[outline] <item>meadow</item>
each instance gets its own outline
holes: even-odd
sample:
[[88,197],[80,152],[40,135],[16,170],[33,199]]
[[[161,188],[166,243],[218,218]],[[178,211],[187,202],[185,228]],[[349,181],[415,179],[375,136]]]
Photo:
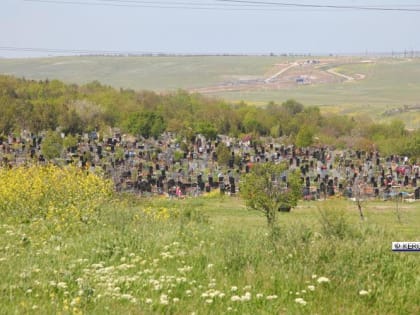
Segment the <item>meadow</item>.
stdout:
[[[322,201],[302,202],[289,213],[280,213],[277,225],[272,229],[268,229],[265,218],[261,213],[247,209],[239,197],[220,196],[217,190],[199,198],[176,199],[158,198],[140,198],[130,195],[109,195],[105,185],[95,192],[95,176],[68,171],[64,172],[52,169],[42,175],[43,184],[49,187],[51,214],[39,215],[35,212],[12,212],[18,207],[35,209],[34,204],[43,205],[45,194],[39,192],[38,176],[33,174],[35,188],[27,194],[21,191],[19,197],[27,201],[17,203],[12,191],[2,190],[0,197],[9,201],[1,203],[0,248],[0,313],[7,314],[297,314],[418,314],[420,310],[420,276],[418,272],[420,257],[417,253],[396,253],[391,251],[391,241],[420,241],[420,219],[419,204],[371,201],[362,203],[366,219],[361,222],[354,202],[338,198]],[[74,182],[74,176],[88,188],[89,194],[78,199],[76,194],[65,204],[62,194],[53,199],[55,178]],[[63,214],[78,208],[89,210],[91,220],[86,220],[76,212],[75,218]],[[13,172],[2,175],[2,179],[15,176]]]

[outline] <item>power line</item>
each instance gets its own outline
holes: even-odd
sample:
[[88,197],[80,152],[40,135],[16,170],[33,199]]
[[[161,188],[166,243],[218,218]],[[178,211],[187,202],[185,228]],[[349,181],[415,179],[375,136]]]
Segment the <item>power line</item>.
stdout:
[[24,47],[6,46],[0,46],[0,51],[7,51],[30,52],[34,52],[57,53],[79,54],[94,55],[162,55],[166,53],[160,52],[135,51],[123,51],[101,50],[96,50],[74,49],[47,48]]
[[230,4],[229,6],[224,5],[215,3],[213,4],[208,4],[190,3],[186,2],[182,3],[169,3],[145,1],[120,1],[112,0],[104,1],[96,0],[99,2],[86,2],[70,0],[65,1],[49,0],[23,0],[26,2],[53,4],[75,5],[94,6],[104,6],[121,7],[144,8],[171,9],[215,10],[223,10],[230,11],[228,10],[239,11],[252,11],[273,10],[272,8],[268,9],[269,8],[264,9],[264,7],[250,4],[245,6],[234,5]]
[[57,0],[23,0],[26,2],[75,5],[96,6],[132,7],[147,8],[170,9],[183,9],[206,10],[228,10],[251,11],[269,11],[281,9],[293,8],[298,9],[319,9],[354,10],[377,11],[385,11],[389,12],[393,11],[408,12],[420,12],[420,8],[416,5],[400,4],[394,7],[380,6],[333,5],[317,4],[308,4],[285,2],[256,1],[250,0],[217,0],[213,3],[200,3],[188,1],[177,2],[157,1],[125,0],[93,0],[97,2],[89,2],[74,0],[59,1]]
[[420,9],[409,8],[395,7],[382,7],[374,6],[376,7],[366,6],[358,6],[350,5],[352,6],[342,5],[333,5],[311,4],[300,4],[285,2],[274,2],[262,1],[240,0],[217,0],[215,1],[230,3],[254,4],[268,5],[279,6],[296,7],[305,8],[311,8],[334,9],[345,9],[358,10],[381,11],[392,11],[415,12],[420,12]]

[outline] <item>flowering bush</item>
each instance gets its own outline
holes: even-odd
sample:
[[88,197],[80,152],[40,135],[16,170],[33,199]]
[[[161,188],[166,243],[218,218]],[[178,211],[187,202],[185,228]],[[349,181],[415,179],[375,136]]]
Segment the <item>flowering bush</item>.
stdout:
[[108,200],[112,192],[112,183],[96,175],[71,166],[63,168],[51,165],[43,166],[18,167],[11,169],[0,169],[0,216],[4,219],[15,219],[21,222],[31,222],[43,220],[53,223],[68,224],[75,221],[88,223],[95,218],[104,202]]

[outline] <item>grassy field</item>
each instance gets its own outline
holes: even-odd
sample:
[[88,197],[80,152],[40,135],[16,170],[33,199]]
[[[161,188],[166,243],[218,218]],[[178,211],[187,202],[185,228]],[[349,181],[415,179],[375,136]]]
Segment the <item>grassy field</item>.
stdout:
[[394,202],[368,202],[363,204],[366,220],[361,222],[355,205],[349,201],[337,199],[318,202],[303,202],[289,213],[281,213],[277,227],[273,231],[267,228],[265,218],[258,212],[247,210],[240,199],[216,196],[182,200],[120,198],[102,209],[100,220],[95,224],[67,232],[37,233],[30,224],[6,220],[0,226],[0,274],[1,278],[0,313],[5,314],[262,314],[329,314],[333,310],[342,314],[418,314],[420,310],[420,278],[418,272],[420,257],[418,253],[392,253],[391,241],[420,241],[420,215],[418,203],[399,205],[399,223]]
[[[267,78],[278,70],[278,65],[297,61],[301,62],[302,58],[258,56],[212,56],[112,57],[61,57],[34,59],[0,59],[0,73],[12,74],[21,77],[36,79],[54,78],[73,83],[84,83],[96,80],[117,88],[148,89],[162,92],[171,90],[213,87],[223,82]],[[315,58],[324,63],[321,68],[336,70],[336,72],[361,79],[343,82],[316,83],[307,85],[290,85],[277,89],[267,88],[263,86],[251,86],[242,90],[209,92],[208,95],[226,99],[233,102],[244,101],[258,105],[262,105],[272,101],[280,103],[288,99],[295,99],[306,105],[319,105],[325,111],[354,115],[367,115],[375,120],[386,121],[393,119],[401,119],[411,128],[418,128],[420,121],[419,112],[398,113],[391,116],[384,116],[385,111],[400,108],[405,105],[420,104],[420,59],[401,59],[381,58],[368,60],[360,57]]]
[[356,74],[364,75],[365,79],[339,83],[312,85],[302,85],[288,90],[272,91],[249,91],[241,93],[235,92],[222,94],[222,96],[231,99],[241,99],[262,102],[267,102],[271,100],[281,101],[288,97],[297,99],[305,104],[312,105],[333,105],[345,107],[355,105],[384,106],[382,107],[419,103],[420,87],[420,60],[400,60],[378,59],[371,63],[358,63],[342,65],[335,68],[338,72],[352,76]]
[[241,57],[219,56],[210,56],[202,57],[198,56],[172,57],[163,57],[63,57],[32,59],[0,59],[0,73],[5,73],[37,79],[54,78],[73,83],[85,83],[95,80],[119,88],[131,88],[136,90],[147,89],[159,91],[175,90],[180,88],[185,89],[203,87],[234,78],[260,76],[269,70],[274,63],[282,62],[290,58],[281,58],[246,56]]

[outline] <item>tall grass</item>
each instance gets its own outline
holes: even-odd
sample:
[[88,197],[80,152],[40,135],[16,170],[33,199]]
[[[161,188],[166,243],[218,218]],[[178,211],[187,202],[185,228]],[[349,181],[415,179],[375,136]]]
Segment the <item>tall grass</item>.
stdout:
[[[305,206],[281,216],[279,226],[268,231],[263,218],[237,205],[238,200],[222,199],[202,199],[177,201],[132,199],[124,198],[103,208],[99,222],[78,234],[63,231],[53,235],[45,242],[36,242],[37,235],[29,234],[27,223],[0,224],[0,274],[1,278],[0,313],[39,314],[194,314],[325,314],[329,313],[356,314],[417,314],[420,310],[420,279],[417,272],[420,257],[414,253],[391,253],[390,242],[397,239],[400,225],[390,212],[381,214],[394,223],[393,228],[385,228],[373,219],[374,211],[364,223],[357,220],[357,214],[342,210],[340,202],[323,204],[318,211]],[[235,224],[217,224],[224,213],[231,213],[230,222]],[[262,223],[258,226],[249,223],[248,217]],[[218,209],[212,214],[213,207]]]

